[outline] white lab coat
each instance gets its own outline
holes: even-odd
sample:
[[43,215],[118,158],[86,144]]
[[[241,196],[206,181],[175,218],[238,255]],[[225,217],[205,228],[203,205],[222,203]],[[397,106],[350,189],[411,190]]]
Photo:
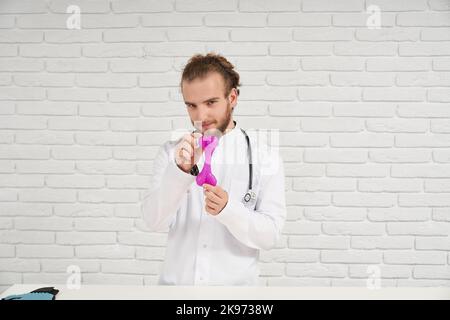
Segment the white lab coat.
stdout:
[[[256,201],[251,205],[244,205],[242,199],[248,189],[248,168],[247,145],[245,137],[235,120],[235,127],[220,138],[219,143],[212,156],[211,167],[219,185],[228,193],[229,199],[227,204],[217,216],[206,213],[203,188],[196,184],[195,177],[178,169],[174,159],[174,151],[177,141],[168,141],[161,148],[154,162],[154,168],[150,188],[145,192],[141,205],[143,219],[150,230],[157,232],[169,231],[165,260],[158,284],[173,285],[259,285],[259,273],[258,261],[260,249],[268,250],[274,247],[281,233],[286,217],[284,165],[278,150],[271,152],[257,138],[257,134],[246,130],[251,142],[253,162],[253,191],[257,194]],[[204,153],[198,164],[199,170],[203,167]]]

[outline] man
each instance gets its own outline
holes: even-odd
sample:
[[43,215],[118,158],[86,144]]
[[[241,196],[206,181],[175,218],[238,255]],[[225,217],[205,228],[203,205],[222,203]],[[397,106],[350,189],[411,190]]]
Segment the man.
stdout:
[[[286,218],[284,171],[282,159],[278,154],[270,155],[256,151],[252,158],[263,157],[274,165],[275,170],[266,170],[253,160],[253,190],[256,196],[255,203],[246,204],[242,199],[248,190],[249,164],[247,157],[248,148],[245,135],[233,118],[233,111],[236,106],[239,93],[239,75],[229,61],[219,54],[194,55],[183,70],[180,86],[191,122],[198,131],[184,136],[178,141],[168,141],[161,148],[154,162],[154,172],[149,189],[143,197],[142,206],[143,219],[151,231],[169,231],[165,262],[158,284],[175,285],[259,285],[259,270],[258,265],[259,251],[271,249],[276,245]],[[219,135],[219,143],[212,156],[211,169],[217,180],[217,186],[206,184],[199,187],[195,181],[204,156],[202,148],[196,141],[201,135],[209,133]],[[251,139],[251,151],[259,150],[256,141]]]

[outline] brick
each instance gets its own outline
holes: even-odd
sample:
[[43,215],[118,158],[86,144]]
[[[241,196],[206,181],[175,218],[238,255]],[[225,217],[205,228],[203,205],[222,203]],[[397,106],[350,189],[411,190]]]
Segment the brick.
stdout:
[[303,131],[310,132],[361,132],[364,128],[364,124],[363,120],[359,119],[317,119],[306,119],[301,119],[301,127]]
[[40,0],[32,0],[22,1],[18,2],[13,0],[5,0],[2,4],[0,11],[1,14],[10,14],[14,13],[18,14],[23,13],[42,13],[46,12],[46,1]]
[[437,103],[407,103],[403,104],[399,104],[398,113],[400,117],[415,118],[433,118],[450,117],[450,109],[445,105]]
[[430,12],[404,12],[397,15],[397,25],[402,26],[409,26],[420,27],[418,26],[427,27],[431,27],[450,26],[450,13]]
[[347,250],[323,250],[321,253],[321,262],[328,263],[341,263],[350,264],[373,263],[381,263],[382,257],[382,252],[370,252],[363,250],[355,250],[351,251]]
[[155,0],[150,1],[146,0],[135,0],[131,1],[127,0],[118,0],[111,3],[111,8],[113,12],[120,13],[150,13],[171,12],[174,8],[174,4],[171,2],[162,2]]
[[361,42],[343,42],[341,43],[334,43],[334,51],[335,55],[340,56],[397,56],[397,44],[393,43]]
[[367,161],[367,151],[364,150],[340,148],[338,149],[320,149],[310,148],[304,151],[304,161],[308,163],[363,163]]
[[31,72],[42,71],[44,68],[44,61],[37,59],[10,58],[8,59],[0,59],[0,71],[11,72],[16,72],[20,71]]
[[384,177],[388,176],[388,172],[389,168],[384,165],[362,164],[354,164],[350,166],[346,164],[328,164],[326,171],[328,177],[367,177],[374,178],[379,177]]
[[426,41],[446,41],[450,40],[450,36],[448,32],[448,28],[423,28],[421,31],[421,40]]
[[[224,28],[215,28],[207,29],[200,27],[174,27],[167,30],[167,37],[169,41],[224,41],[229,41],[229,31]],[[233,42],[236,40],[232,38]],[[163,39],[158,41],[164,41]],[[256,41],[255,39],[251,41]]]
[[450,86],[450,74],[445,72],[433,73],[427,72],[417,73],[411,72],[409,73],[401,73],[396,76],[396,81],[397,85],[402,86],[421,86],[425,87],[444,86]]
[[400,0],[371,0],[370,4],[373,5],[379,6],[382,12],[391,11],[399,12],[412,11],[423,11],[428,9],[427,1],[425,0],[406,1]]
[[163,30],[153,29],[146,30],[142,29],[135,29],[130,31],[129,29],[118,29],[116,30],[108,30],[104,31],[103,36],[103,41],[108,43],[109,42],[155,42],[166,41],[166,35]]
[[2,30],[2,33],[0,35],[0,43],[10,43],[14,44],[19,43],[38,43],[42,42],[44,38],[44,34],[42,31],[32,30]]
[[329,56],[332,52],[332,44],[328,43],[312,42],[308,42],[294,43],[288,42],[290,43],[276,43],[270,44],[269,51],[271,55],[276,56]]
[[439,165],[433,164],[408,164],[404,165],[393,165],[391,171],[392,177],[411,177],[415,178],[419,177],[428,178],[437,178],[450,177],[450,166],[443,164]]
[[293,40],[296,41],[345,41],[352,40],[354,34],[353,30],[347,29],[338,28],[316,27],[309,28],[302,28],[293,30]]
[[160,261],[164,261],[166,249],[161,247],[139,247],[137,248],[136,249],[136,258],[138,259],[147,260]]
[[315,207],[308,207],[304,209],[304,215],[306,219],[316,221],[363,221],[366,217],[366,210],[362,208],[341,208],[329,207],[325,208]]
[[0,242],[6,244],[53,244],[55,239],[54,232],[32,231],[4,230],[0,230]]
[[[450,42],[439,41],[435,42],[423,42],[419,45],[411,43],[403,43],[399,44],[399,56],[447,56],[450,54]],[[450,18],[450,14],[448,17]]]
[[333,114],[338,117],[383,117],[388,118],[393,117],[395,113],[396,105],[389,103],[375,103],[368,102],[364,103],[333,103]]
[[280,26],[289,27],[287,26],[298,27],[303,26],[312,27],[329,26],[331,22],[331,16],[326,14],[302,13],[285,13],[287,12],[279,13],[272,13],[273,11],[271,10],[267,17],[267,26]]
[[400,120],[394,119],[370,119],[366,121],[366,125],[367,131],[378,132],[393,132],[391,133],[400,132],[424,132],[428,131],[429,122],[425,120],[418,120],[409,119],[405,120],[401,119]]
[[345,266],[337,264],[336,265],[328,264],[302,264],[288,263],[286,266],[286,275],[290,276],[311,277],[342,278],[346,277],[347,273],[347,269]]
[[434,133],[450,133],[450,120],[444,119],[434,119],[430,121],[431,125],[430,131]]
[[[109,1],[105,0],[87,1],[89,0],[82,0],[78,1],[78,5],[82,8],[82,13],[106,13],[110,11]],[[70,0],[53,0],[49,2],[49,11],[57,13],[66,13],[68,7],[74,3]]]
[[310,249],[346,249],[349,247],[350,239],[345,236],[330,236],[324,235],[316,236],[300,235],[302,236],[291,235],[289,238],[289,248]]
[[37,260],[29,259],[25,259],[9,258],[7,259],[1,259],[0,267],[0,271],[5,272],[3,271],[25,272],[39,272],[40,270],[40,262]]
[[75,253],[77,257],[82,258],[110,259],[130,259],[135,257],[135,248],[126,246],[118,245],[94,245],[90,244],[88,245],[83,245],[75,247]]
[[432,180],[425,180],[425,192],[438,192],[436,193],[445,192],[450,192],[450,179],[436,179]]
[[450,249],[450,237],[433,237],[426,236],[422,237],[416,237],[415,244],[415,249],[418,250],[438,250],[449,251]]
[[29,14],[17,16],[17,27],[21,29],[66,29],[66,33],[68,31],[67,28],[66,21],[68,16],[64,15],[47,14],[35,14],[29,15]]
[[293,205],[306,205],[304,206],[313,205],[326,205],[330,204],[331,195],[324,192],[320,193],[316,192],[315,193],[311,192],[287,192],[286,197],[287,203]]
[[433,150],[433,160],[438,163],[449,163],[450,161],[450,150]]
[[376,133],[378,134],[370,133],[350,134],[344,133],[339,134],[335,134],[330,137],[330,145],[333,147],[368,147],[377,148],[388,147],[392,147],[394,142],[394,136],[390,134],[384,134]]
[[95,272],[100,272],[100,264],[98,261],[94,261],[77,259],[42,259],[41,262],[43,272],[64,272],[68,277],[69,273],[67,271],[70,266],[76,266],[80,268],[82,278],[84,283],[85,281],[84,276],[85,278],[86,273]]
[[61,233],[63,232],[56,232],[56,243],[66,245],[76,245],[107,244],[116,243],[116,237],[115,233],[111,232],[67,232]]
[[380,58],[368,58],[366,61],[366,70],[369,71],[383,72],[402,71],[428,71],[430,68],[430,60],[427,58],[405,57],[391,58]]
[[395,146],[400,147],[450,147],[450,137],[445,134],[400,134],[395,137]]
[[[362,27],[367,28],[369,13],[364,12],[352,13],[338,12],[340,13],[332,15],[332,25],[339,27]],[[383,13],[382,18],[380,22],[380,27],[390,27],[387,29],[391,30],[395,25],[395,21],[396,15],[392,13]]]
[[108,69],[108,63],[105,61],[92,60],[84,59],[75,59],[77,60],[69,59],[54,59],[46,61],[46,70],[49,72],[106,72]]
[[450,96],[449,91],[448,89],[444,89],[432,88],[433,89],[428,89],[428,100],[434,102],[450,102]]
[[330,74],[330,79],[331,83],[335,86],[366,86],[370,87],[375,86],[393,86],[395,83],[395,74],[379,73],[372,73],[350,72],[337,72]]
[[324,233],[328,235],[346,235],[350,236],[365,235],[383,235],[385,232],[385,228],[384,224],[379,223],[357,222],[324,222],[322,226]]
[[107,218],[109,219],[101,218],[84,218],[75,220],[74,224],[74,228],[79,231],[129,231],[133,229],[133,219],[117,218]]
[[76,198],[76,191],[72,190],[59,190],[51,189],[47,190],[43,189],[43,190],[36,189],[34,190],[23,190],[19,191],[19,201],[28,202],[75,202]]
[[[377,266],[380,271],[380,277],[384,279],[387,278],[398,279],[405,278],[409,278],[411,274],[411,268],[403,266],[387,265]],[[358,265],[354,266],[349,266],[349,277],[354,278],[359,278],[368,279],[371,275],[371,269],[369,269],[369,265]]]
[[415,266],[413,272],[414,278],[417,279],[417,278],[421,279],[450,279],[450,267],[448,266]]
[[331,115],[332,107],[331,103],[327,103],[325,102],[321,103],[311,102],[312,103],[305,102],[301,103],[285,102],[274,102],[269,105],[269,114],[276,116],[301,116],[316,117],[327,116]]
[[426,93],[425,89],[420,89],[416,88],[412,89],[406,88],[364,88],[362,96],[364,101],[424,101],[425,99]]
[[358,249],[370,250],[377,249],[412,249],[414,246],[414,237],[410,236],[411,237],[405,236],[400,237],[396,236],[378,236],[362,235],[360,236],[351,236],[351,248]]
[[362,71],[364,68],[364,61],[362,58],[336,57],[305,57],[301,59],[301,66],[303,70],[310,71]]
[[358,180],[358,191],[367,192],[418,192],[422,191],[422,182],[420,181],[408,179],[372,179],[368,180]]
[[442,222],[434,222],[426,221],[424,222],[392,222],[387,224],[387,229],[389,234],[396,235],[405,235],[434,236],[449,235],[450,229],[448,223]]
[[160,266],[161,262],[136,260],[132,261],[126,260],[105,260],[101,262],[101,269],[103,273],[109,273],[132,274],[146,274],[144,275],[153,274],[157,275],[160,271]]
[[303,87],[298,89],[298,98],[303,101],[358,101],[361,99],[361,88],[346,88],[324,87],[319,88],[317,87]]
[[368,208],[368,219],[371,221],[390,221],[394,222],[399,221],[426,221],[430,219],[431,214],[431,210],[427,208],[402,208],[395,207],[391,208]]
[[379,193],[375,194],[353,193],[334,193],[333,196],[332,203],[337,206],[358,207],[391,207],[395,204],[396,200],[396,194]]
[[[369,29],[368,28],[362,29],[357,29],[355,37],[357,40],[364,41],[374,41],[379,42],[394,41],[398,42],[409,41],[419,41],[420,35],[420,30],[416,29],[406,28],[401,28],[395,27],[393,28]],[[384,11],[381,16],[383,17],[381,22],[383,27],[384,22],[383,21],[387,15]]]
[[17,245],[17,257],[24,258],[68,258],[73,257],[73,253],[74,251],[73,247],[69,246],[47,245]]
[[363,1],[357,0],[353,0],[342,2],[338,2],[330,0],[304,0],[302,3],[302,10],[306,12],[314,11],[325,12],[331,12],[335,11],[337,12],[358,11],[363,11],[364,7]]
[[266,23],[266,15],[262,14],[257,14],[253,13],[247,14],[241,14],[231,13],[229,14],[208,14],[204,16],[205,21],[205,25],[210,26],[221,27],[225,26],[236,27],[265,27]]
[[406,264],[410,265],[421,264],[431,264],[429,265],[438,264],[445,264],[445,253],[441,252],[431,252],[405,251],[401,251],[395,250],[397,251],[388,251],[384,252],[383,257],[384,263],[389,264]]
[[[138,27],[139,23],[139,16],[131,14],[130,15],[124,14],[120,14],[120,19],[117,19],[115,15],[95,14],[91,14],[87,15],[83,15],[81,22],[81,28],[83,29],[106,28],[133,28]],[[147,25],[143,24],[144,28]],[[114,6],[114,3],[111,4]]]
[[399,196],[399,205],[405,207],[440,207],[449,206],[450,200],[450,194],[441,193],[439,194],[413,194],[409,195],[405,194]]

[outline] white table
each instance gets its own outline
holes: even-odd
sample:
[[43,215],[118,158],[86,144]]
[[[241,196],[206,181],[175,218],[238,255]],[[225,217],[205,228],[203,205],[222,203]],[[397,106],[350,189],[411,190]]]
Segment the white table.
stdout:
[[396,300],[400,299],[415,300],[427,300],[431,299],[444,300],[450,300],[450,287],[389,287],[377,289],[369,289],[365,287],[249,287],[214,286],[135,286],[113,285],[86,285],[82,284],[80,289],[68,289],[65,284],[16,284],[7,289],[0,295],[0,299],[9,295],[26,293],[39,288],[52,286],[60,290],[56,297],[57,300],[91,300],[95,299],[106,300],[116,299],[123,300],[131,299],[136,300],[221,300],[313,300],[321,299],[330,300],[345,300],[349,299],[364,300]]

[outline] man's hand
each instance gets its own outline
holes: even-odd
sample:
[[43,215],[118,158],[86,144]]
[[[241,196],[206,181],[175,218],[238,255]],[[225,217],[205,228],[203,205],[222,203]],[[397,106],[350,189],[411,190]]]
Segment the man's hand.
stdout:
[[207,212],[213,215],[219,214],[226,205],[228,201],[228,193],[219,186],[213,186],[208,184],[204,184],[203,186],[205,198],[205,208]]
[[194,165],[198,162],[202,155],[203,151],[204,151],[200,145],[196,146],[195,143],[196,139],[202,136],[201,133],[196,132],[194,133],[184,135],[180,141],[175,148],[175,152],[174,153],[175,157],[175,161],[179,168],[183,171],[187,173],[191,170]]

